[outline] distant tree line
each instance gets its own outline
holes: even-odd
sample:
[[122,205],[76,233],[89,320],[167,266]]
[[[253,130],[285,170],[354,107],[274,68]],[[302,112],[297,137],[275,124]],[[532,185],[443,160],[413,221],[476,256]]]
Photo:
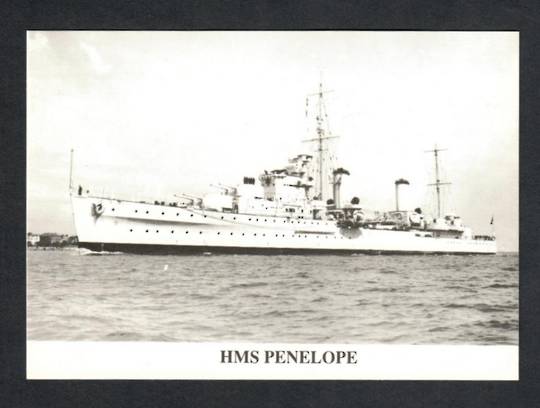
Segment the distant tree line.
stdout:
[[27,233],[27,245],[34,247],[57,247],[57,248],[77,245],[78,241],[77,236],[70,236],[66,234],[49,233],[37,234]]

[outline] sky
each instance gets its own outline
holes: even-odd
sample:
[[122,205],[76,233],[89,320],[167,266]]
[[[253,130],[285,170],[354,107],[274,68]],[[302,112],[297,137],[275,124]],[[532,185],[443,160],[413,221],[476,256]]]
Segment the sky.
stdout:
[[490,234],[492,215],[500,251],[517,251],[519,231],[518,195],[519,169],[519,35],[515,32],[189,32],[169,32],[29,31],[27,37],[27,229],[33,232],[75,233],[69,199],[70,149],[74,149],[73,182],[95,193],[127,199],[173,201],[175,193],[202,195],[213,190],[210,184],[236,185],[246,176],[256,177],[264,170],[282,167],[292,155],[309,152],[309,146],[301,141],[312,136],[305,114],[305,96],[317,91],[319,82],[332,91],[325,98],[332,133],[340,136],[336,145],[339,165],[350,171],[342,183],[342,200],[357,196],[365,207],[382,210],[394,209],[394,180],[405,177],[410,183],[412,201],[428,211],[434,208],[434,191],[426,185],[433,181],[433,156],[424,152],[436,146],[447,149],[441,153],[442,179],[453,184],[442,193],[445,212],[457,212],[477,234]]

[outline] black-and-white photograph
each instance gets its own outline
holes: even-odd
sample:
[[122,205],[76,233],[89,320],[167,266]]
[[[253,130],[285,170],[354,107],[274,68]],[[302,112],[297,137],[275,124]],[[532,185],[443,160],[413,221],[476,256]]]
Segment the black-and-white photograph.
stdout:
[[27,38],[27,332],[28,342],[132,342],[177,343],[263,344],[272,343],[325,345],[518,346],[519,220],[519,34],[515,32],[308,31],[28,31]]

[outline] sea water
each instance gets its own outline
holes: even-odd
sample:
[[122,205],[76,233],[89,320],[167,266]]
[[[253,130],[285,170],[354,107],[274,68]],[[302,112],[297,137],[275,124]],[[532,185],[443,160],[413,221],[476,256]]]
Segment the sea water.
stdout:
[[328,343],[453,344],[518,344],[518,297],[519,259],[517,254],[457,256],[426,255],[410,256],[363,255],[353,256],[281,256],[237,255],[155,256],[114,253],[97,254],[82,250],[29,250],[27,262],[27,334],[29,340],[167,341],[196,342],[210,341]]

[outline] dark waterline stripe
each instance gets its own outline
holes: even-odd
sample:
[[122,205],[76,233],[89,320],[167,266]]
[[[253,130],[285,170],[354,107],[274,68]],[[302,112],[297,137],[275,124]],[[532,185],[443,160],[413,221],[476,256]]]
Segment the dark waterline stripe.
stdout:
[[239,254],[272,255],[278,254],[289,255],[345,255],[356,254],[379,255],[495,255],[495,253],[461,252],[442,252],[404,251],[382,250],[335,249],[289,248],[261,247],[207,246],[162,245],[144,244],[97,243],[91,242],[79,242],[79,248],[85,248],[97,252],[107,251],[108,252],[122,252],[140,254],[173,255],[214,253],[215,254]]

